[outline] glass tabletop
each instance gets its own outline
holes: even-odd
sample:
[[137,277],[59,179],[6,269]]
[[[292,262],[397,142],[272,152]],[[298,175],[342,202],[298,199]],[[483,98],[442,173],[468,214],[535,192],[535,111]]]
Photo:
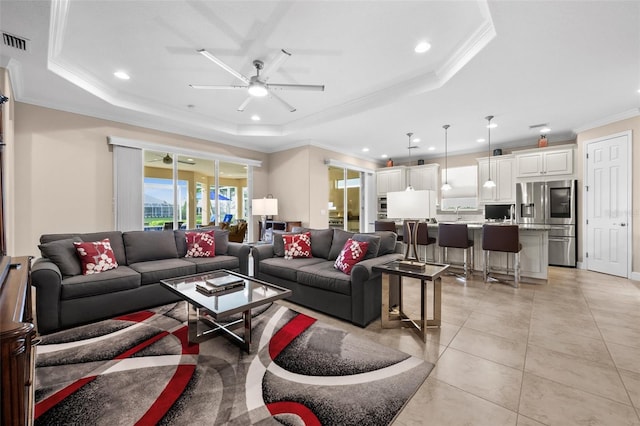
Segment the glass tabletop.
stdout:
[[373,266],[373,271],[383,272],[421,279],[425,278],[430,279],[436,278],[449,268],[449,264],[428,263],[424,263],[424,269],[422,270],[409,269],[403,267],[401,261],[393,261],[388,263],[379,265]]
[[[208,310],[215,316],[225,316],[244,311],[277,300],[288,297],[292,294],[291,290],[231,271],[223,270],[180,277],[169,279],[161,280],[161,284],[192,304]],[[198,285],[214,278],[219,278],[222,274],[232,275],[242,279],[243,284],[211,294],[205,294],[196,289]]]

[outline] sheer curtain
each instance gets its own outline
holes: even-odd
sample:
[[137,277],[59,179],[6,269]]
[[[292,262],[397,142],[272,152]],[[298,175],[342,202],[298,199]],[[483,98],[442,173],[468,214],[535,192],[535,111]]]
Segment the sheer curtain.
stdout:
[[113,145],[114,189],[114,199],[115,229],[120,231],[143,230],[143,153],[142,149],[117,145]]

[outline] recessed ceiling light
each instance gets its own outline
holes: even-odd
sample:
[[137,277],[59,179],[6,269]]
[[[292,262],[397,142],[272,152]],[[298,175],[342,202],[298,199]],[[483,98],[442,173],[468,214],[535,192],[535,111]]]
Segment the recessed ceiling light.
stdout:
[[369,152],[369,148],[365,147],[366,148],[362,148],[362,152]]
[[417,143],[421,142],[421,139],[419,138],[414,138],[412,141],[412,142]]
[[476,140],[476,142],[481,143],[485,142],[486,140],[482,138],[480,138]]
[[416,45],[415,49],[414,49],[416,53],[423,53],[428,51],[431,47],[430,43],[426,42],[427,41],[422,41]]
[[435,149],[435,147],[433,146],[431,146],[427,149],[430,151],[434,151]]
[[126,72],[122,71],[116,71],[115,73],[114,71],[114,76],[120,79],[125,80],[129,80],[130,78],[130,77]]
[[545,134],[551,131],[551,129],[547,127],[543,127],[545,128],[540,129],[540,133]]
[[260,121],[261,119],[261,117],[257,115],[252,115],[251,118],[251,120],[256,121]]
[[383,154],[382,153],[381,158],[388,158],[388,155],[387,154]]

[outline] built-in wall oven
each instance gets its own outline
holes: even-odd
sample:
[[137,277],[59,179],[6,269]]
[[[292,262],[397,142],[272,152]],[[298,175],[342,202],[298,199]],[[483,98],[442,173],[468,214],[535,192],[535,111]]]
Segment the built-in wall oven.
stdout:
[[377,218],[380,219],[386,219],[387,217],[387,197],[385,196],[380,196],[382,197],[378,197],[377,214]]
[[546,225],[549,229],[549,264],[554,265],[575,267],[577,254],[576,230],[577,224],[576,180],[563,180],[561,181],[533,182],[522,182],[516,184],[516,218],[519,224],[532,225]]

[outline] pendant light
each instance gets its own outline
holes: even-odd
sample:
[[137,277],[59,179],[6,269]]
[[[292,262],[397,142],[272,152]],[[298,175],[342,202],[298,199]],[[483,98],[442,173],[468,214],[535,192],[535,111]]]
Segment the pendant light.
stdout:
[[495,183],[491,178],[491,164],[490,166],[491,160],[490,162],[492,152],[491,151],[491,142],[490,138],[491,130],[491,120],[495,117],[490,115],[484,118],[488,121],[487,130],[488,128],[488,145],[489,149],[488,170],[488,180],[484,183],[483,187],[488,188],[493,188],[497,185]]
[[448,191],[452,189],[452,187],[448,182],[448,169],[447,158],[448,154],[447,143],[447,132],[450,125],[446,124],[448,125],[443,125],[443,127],[445,131],[445,181],[441,188],[442,191]]
[[[407,133],[408,139],[409,160],[409,165],[411,165],[411,149],[413,148],[411,145],[411,138],[413,134],[414,133],[411,132]],[[414,189],[411,185],[411,175],[409,172],[407,175],[407,180],[408,180],[407,184],[406,191],[413,191]]]

